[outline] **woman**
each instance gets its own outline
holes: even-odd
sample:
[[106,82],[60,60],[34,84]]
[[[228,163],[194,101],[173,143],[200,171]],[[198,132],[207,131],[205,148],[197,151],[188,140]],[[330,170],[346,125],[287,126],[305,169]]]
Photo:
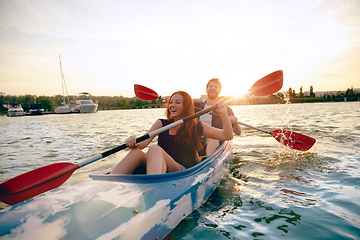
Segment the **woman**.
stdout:
[[[221,115],[223,123],[223,129],[215,128],[197,121],[196,118],[159,134],[158,140],[158,144],[150,146],[146,154],[142,150],[152,141],[155,136],[150,137],[150,138],[139,143],[136,143],[136,136],[129,137],[125,142],[131,150],[112,170],[110,174],[132,174],[137,167],[141,165],[145,165],[147,174],[159,174],[179,171],[192,166],[198,163],[197,151],[201,150],[202,146],[199,139],[202,136],[223,141],[233,139],[232,126],[225,106],[217,107],[217,112]],[[172,94],[168,101],[167,108],[167,119],[158,119],[152,126],[147,133],[151,132],[173,122],[188,116],[194,113],[194,105],[192,99],[187,92],[179,91]],[[222,100],[218,100],[217,105],[221,105]]]

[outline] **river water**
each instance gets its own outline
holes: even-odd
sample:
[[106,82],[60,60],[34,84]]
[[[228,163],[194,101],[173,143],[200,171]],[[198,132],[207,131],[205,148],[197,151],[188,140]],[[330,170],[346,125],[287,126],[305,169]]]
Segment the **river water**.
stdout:
[[[345,103],[324,103],[232,106],[239,120],[267,130],[284,129],[304,134],[318,140],[313,148],[306,152],[301,152],[289,149],[281,145],[269,134],[244,127],[241,136],[234,136],[234,159],[229,173],[204,205],[182,222],[173,232],[173,239],[327,239],[360,239],[360,120],[360,102],[349,102]],[[0,182],[45,165],[60,162],[70,162],[77,163],[122,144],[129,135],[142,136],[156,119],[164,116],[164,109],[143,109],[135,110],[101,111],[95,114],[82,114],[29,116],[13,118],[0,117]],[[128,151],[124,150],[77,170],[65,184],[87,179],[89,174],[103,170],[117,163]],[[0,209],[8,206],[0,202]]]

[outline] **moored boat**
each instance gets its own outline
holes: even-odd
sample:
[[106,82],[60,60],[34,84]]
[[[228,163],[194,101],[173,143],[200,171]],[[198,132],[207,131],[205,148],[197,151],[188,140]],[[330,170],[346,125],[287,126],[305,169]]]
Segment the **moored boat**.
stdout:
[[31,104],[30,107],[29,111],[30,115],[43,115],[44,109],[41,103],[33,103],[35,104]]
[[[55,108],[55,113],[58,114],[67,114],[71,113],[71,108],[69,99],[67,89],[64,75],[62,67],[61,59],[61,55],[59,55],[60,68],[61,72],[62,87],[63,95],[63,100],[62,105]],[[65,94],[66,92],[66,98],[65,99]],[[66,103],[66,99],[67,98],[67,101]]]
[[64,104],[64,105],[56,107],[55,109],[55,113],[58,114],[67,114],[71,113],[71,110],[70,105],[66,104]]
[[81,96],[79,98],[76,102],[76,104],[73,109],[72,107],[72,112],[79,113],[94,113],[96,112],[98,107],[98,103],[96,102],[94,103],[91,99],[90,93],[84,92],[78,94]]
[[232,160],[232,141],[223,143],[215,153],[191,168],[178,172],[154,175],[120,175],[96,174],[90,175],[91,179],[61,187],[0,211],[0,236],[17,239],[23,239],[45,235],[50,239],[163,239],[183,219],[206,201],[228,170],[228,167]]
[[25,113],[20,103],[13,103],[8,105],[8,115],[9,117],[24,116],[25,114]]

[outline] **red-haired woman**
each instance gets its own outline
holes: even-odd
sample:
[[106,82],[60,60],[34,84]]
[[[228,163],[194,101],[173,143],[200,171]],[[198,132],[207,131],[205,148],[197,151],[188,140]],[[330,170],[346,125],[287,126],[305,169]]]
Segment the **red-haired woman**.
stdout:
[[[221,115],[223,123],[223,129],[215,128],[197,121],[197,119],[193,119],[159,134],[158,139],[158,143],[149,147],[146,154],[142,150],[152,141],[155,136],[150,137],[150,138],[139,143],[136,143],[136,136],[129,137],[125,142],[131,150],[112,170],[110,174],[132,174],[137,167],[141,165],[146,166],[146,170],[147,174],[159,174],[179,171],[191,167],[199,162],[197,152],[203,148],[199,139],[202,136],[223,141],[227,140],[231,140],[233,136],[231,123],[225,106],[217,108],[217,112]],[[183,91],[179,91],[172,94],[168,100],[167,109],[167,119],[158,119],[147,132],[148,133],[188,116],[194,114],[194,106],[193,101],[189,94]],[[222,100],[218,100],[217,105],[221,105]]]

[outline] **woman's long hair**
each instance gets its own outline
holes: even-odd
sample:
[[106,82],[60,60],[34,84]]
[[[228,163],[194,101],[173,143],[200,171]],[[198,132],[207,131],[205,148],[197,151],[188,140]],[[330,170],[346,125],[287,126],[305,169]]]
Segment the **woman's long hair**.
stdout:
[[[196,118],[182,124],[180,128],[178,130],[176,134],[177,135],[175,139],[177,141],[185,142],[189,147],[193,147],[196,151],[200,151],[202,149],[202,145],[199,139],[197,132],[197,118]],[[182,95],[183,97],[183,111],[182,116],[183,118],[191,115],[194,114],[194,105],[193,101],[191,97],[187,92],[183,91],[178,91],[173,93],[167,101],[167,119],[170,120],[172,119],[169,106],[170,99],[171,99],[173,95],[178,94]]]

